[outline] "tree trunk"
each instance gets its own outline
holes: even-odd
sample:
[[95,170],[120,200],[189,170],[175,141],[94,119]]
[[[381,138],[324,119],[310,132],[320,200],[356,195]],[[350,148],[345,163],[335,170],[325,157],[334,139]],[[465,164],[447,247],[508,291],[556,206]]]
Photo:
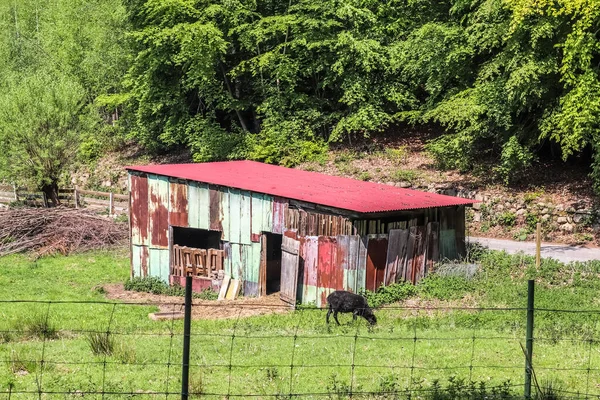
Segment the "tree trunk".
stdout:
[[51,184],[47,184],[43,185],[41,189],[44,194],[45,194],[47,201],[49,201],[53,207],[60,205],[60,201],[58,195],[58,186],[57,182],[52,182]]

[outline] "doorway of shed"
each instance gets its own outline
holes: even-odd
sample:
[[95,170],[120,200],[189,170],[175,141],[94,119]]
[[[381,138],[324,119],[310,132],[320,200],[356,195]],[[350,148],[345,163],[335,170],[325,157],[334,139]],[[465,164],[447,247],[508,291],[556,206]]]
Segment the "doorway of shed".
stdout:
[[212,231],[201,229],[191,228],[187,228],[172,226],[173,238],[173,244],[176,245],[202,249],[207,249],[211,248],[220,249],[221,231]]
[[282,252],[281,248],[282,244],[282,234],[264,233],[263,236],[264,243],[263,248],[265,252],[264,257],[264,262],[263,266],[264,270],[264,286],[266,295],[272,294],[280,291],[281,269]]

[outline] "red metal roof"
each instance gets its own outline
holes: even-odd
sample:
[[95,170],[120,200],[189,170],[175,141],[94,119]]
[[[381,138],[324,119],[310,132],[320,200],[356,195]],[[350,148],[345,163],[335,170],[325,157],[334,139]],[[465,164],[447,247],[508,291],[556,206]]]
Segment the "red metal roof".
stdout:
[[362,213],[380,212],[473,204],[474,200],[419,191],[351,179],[250,161],[230,161],[223,162],[129,166],[125,169],[224,186],[277,196]]

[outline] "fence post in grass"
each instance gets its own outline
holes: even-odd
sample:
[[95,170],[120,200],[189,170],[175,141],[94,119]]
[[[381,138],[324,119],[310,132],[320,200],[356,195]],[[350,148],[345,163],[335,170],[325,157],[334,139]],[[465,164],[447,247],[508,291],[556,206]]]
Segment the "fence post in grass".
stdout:
[[189,370],[190,348],[191,318],[192,294],[192,276],[186,276],[185,287],[184,323],[183,353],[182,362],[182,391],[181,400],[188,400],[189,390]]
[[541,223],[539,222],[537,223],[536,232],[536,270],[539,270],[541,263]]
[[528,280],[527,314],[526,337],[526,355],[525,376],[524,397],[531,400],[532,367],[533,337],[534,313],[534,280]]
[[115,193],[111,192],[109,194],[109,216],[113,216],[114,214],[114,194]]

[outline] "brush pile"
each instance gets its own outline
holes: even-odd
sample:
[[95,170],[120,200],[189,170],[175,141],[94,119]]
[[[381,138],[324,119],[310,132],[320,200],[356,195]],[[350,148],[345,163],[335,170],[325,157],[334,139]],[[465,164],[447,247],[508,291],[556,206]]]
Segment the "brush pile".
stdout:
[[95,249],[104,249],[124,244],[128,236],[128,227],[126,223],[118,222],[85,210],[57,207],[59,208],[11,208],[7,210],[0,209],[0,256],[16,253],[31,251],[35,257],[53,254],[64,254]]

